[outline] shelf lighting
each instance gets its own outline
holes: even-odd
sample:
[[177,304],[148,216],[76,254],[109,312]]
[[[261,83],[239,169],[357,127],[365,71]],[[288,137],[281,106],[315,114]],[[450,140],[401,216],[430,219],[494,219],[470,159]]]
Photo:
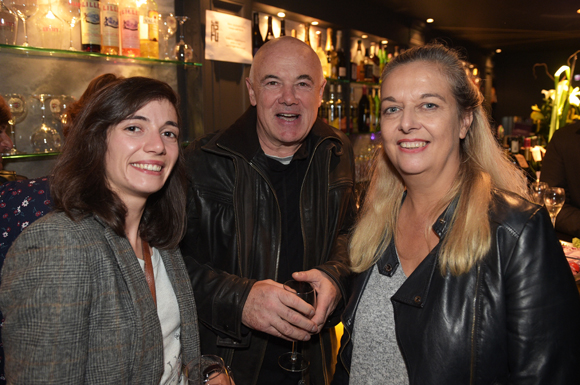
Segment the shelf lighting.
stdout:
[[368,35],[364,34],[360,37],[363,39],[369,38],[368,37]]
[[319,24],[319,22],[317,21],[313,21],[311,24],[315,26]]
[[383,40],[382,39],[381,44],[388,44],[388,40]]
[[498,48],[498,50],[497,48],[495,52],[499,54],[500,52],[501,54],[502,50]]
[[434,21],[434,19],[433,18],[430,18],[426,19],[426,22],[429,23],[433,23]]
[[283,18],[287,15],[283,12],[278,12],[277,15],[278,17]]

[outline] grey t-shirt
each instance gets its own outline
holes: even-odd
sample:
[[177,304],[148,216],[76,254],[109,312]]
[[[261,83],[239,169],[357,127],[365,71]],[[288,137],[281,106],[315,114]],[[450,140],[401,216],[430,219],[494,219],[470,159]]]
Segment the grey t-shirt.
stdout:
[[396,340],[394,314],[391,298],[407,279],[400,264],[391,277],[380,274],[376,265],[375,265],[361,298],[356,313],[353,331],[353,349],[350,376],[350,385],[405,385],[409,384],[408,374],[405,363]]

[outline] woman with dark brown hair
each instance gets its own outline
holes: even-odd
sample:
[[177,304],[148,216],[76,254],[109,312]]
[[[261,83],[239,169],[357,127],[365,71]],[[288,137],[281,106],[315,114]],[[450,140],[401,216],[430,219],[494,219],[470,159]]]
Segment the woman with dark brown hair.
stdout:
[[199,355],[198,328],[192,289],[177,245],[183,234],[185,223],[185,175],[179,138],[180,128],[176,95],[167,84],[153,79],[136,77],[114,81],[95,93],[74,120],[51,180],[51,190],[54,200],[54,211],[29,226],[14,243],[7,256],[2,273],[0,305],[5,317],[3,336],[6,359],[6,376],[9,383],[20,384],[40,383],[181,384],[181,362],[189,362]]

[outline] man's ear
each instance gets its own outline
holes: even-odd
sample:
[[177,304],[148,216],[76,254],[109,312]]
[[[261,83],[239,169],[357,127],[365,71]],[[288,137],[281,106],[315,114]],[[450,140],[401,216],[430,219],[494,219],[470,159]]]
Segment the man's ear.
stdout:
[[256,106],[257,103],[254,88],[253,90],[253,86],[249,78],[246,78],[245,80],[249,95],[250,101],[252,106]]

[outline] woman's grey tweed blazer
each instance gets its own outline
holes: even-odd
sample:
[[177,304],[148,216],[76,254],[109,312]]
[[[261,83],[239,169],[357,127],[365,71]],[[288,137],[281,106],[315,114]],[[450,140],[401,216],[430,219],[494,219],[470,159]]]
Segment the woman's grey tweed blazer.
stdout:
[[[0,289],[0,307],[5,317],[2,334],[6,356],[6,376],[9,384],[139,384],[159,384],[163,371],[163,346],[161,328],[156,309],[143,272],[128,240],[118,236],[98,218],[90,216],[76,223],[62,213],[54,212],[38,220],[21,234],[8,252],[2,273],[2,283]],[[173,285],[180,309],[182,356],[184,364],[199,355],[199,340],[195,305],[190,282],[179,250],[170,251],[160,250],[169,277]]]

